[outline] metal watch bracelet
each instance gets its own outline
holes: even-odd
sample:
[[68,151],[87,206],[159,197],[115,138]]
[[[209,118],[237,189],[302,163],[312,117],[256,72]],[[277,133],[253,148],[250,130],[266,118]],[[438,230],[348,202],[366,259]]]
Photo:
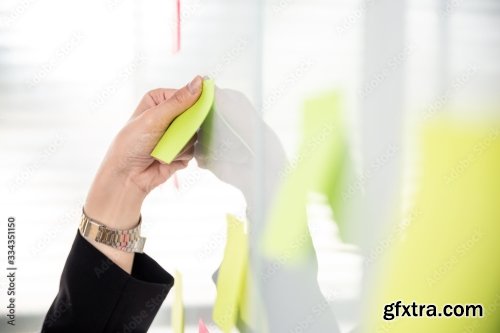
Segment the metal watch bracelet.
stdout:
[[122,251],[127,252],[143,253],[146,238],[140,236],[140,227],[142,218],[140,218],[137,226],[131,229],[125,230],[115,229],[109,228],[101,223],[93,220],[87,216],[82,209],[82,215],[79,227],[79,232],[84,238],[93,240],[99,243],[107,245]]

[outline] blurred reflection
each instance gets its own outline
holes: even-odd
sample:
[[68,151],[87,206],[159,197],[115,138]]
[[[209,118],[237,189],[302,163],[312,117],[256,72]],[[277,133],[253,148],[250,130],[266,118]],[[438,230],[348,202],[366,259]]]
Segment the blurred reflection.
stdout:
[[[247,199],[248,215],[252,237],[259,237],[263,229],[258,227],[253,214],[256,203],[257,187],[255,177],[258,172],[259,163],[263,163],[264,179],[264,191],[257,194],[265,197],[258,201],[264,204],[263,216],[268,216],[276,200],[276,194],[281,184],[282,177],[287,161],[281,142],[271,128],[267,126],[246,97],[237,91],[226,89],[216,89],[215,104],[213,111],[199,132],[199,138],[195,153],[199,166],[210,170],[220,179],[240,189]],[[263,274],[255,275],[255,270],[249,269],[249,280],[254,281],[260,286],[258,294],[254,294],[253,302],[262,305],[264,314],[254,313],[257,319],[266,318],[267,322],[259,322],[259,327],[254,327],[255,323],[246,323],[240,320],[238,325],[241,332],[261,332],[265,330],[271,332],[339,332],[338,326],[330,309],[329,304],[320,291],[317,280],[317,262],[309,232],[306,227],[302,236],[309,245],[305,260],[296,265],[290,266],[277,259],[269,259],[260,254],[256,248],[251,248],[250,252],[263,267]],[[303,217],[301,222],[306,223],[306,200],[300,200],[298,205],[291,210]],[[259,148],[258,134],[263,140],[263,160],[258,162],[256,152]],[[305,188],[299,187],[294,189],[300,197],[306,196]]]

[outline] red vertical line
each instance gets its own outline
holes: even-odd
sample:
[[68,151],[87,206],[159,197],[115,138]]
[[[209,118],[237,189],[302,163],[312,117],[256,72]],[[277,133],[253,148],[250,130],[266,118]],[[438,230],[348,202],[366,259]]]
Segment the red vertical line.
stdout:
[[181,45],[181,5],[180,0],[176,0],[176,40],[174,53],[180,51]]

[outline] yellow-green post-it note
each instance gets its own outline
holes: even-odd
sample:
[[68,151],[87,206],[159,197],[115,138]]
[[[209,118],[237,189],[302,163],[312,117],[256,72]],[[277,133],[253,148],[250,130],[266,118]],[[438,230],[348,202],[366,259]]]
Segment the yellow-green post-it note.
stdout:
[[280,261],[286,256],[286,265],[298,265],[309,259],[310,253],[314,250],[309,233],[306,210],[307,204],[307,196],[310,191],[321,192],[335,199],[331,201],[334,205],[334,214],[341,210],[342,201],[338,200],[343,188],[344,166],[347,162],[345,131],[343,127],[342,98],[339,93],[332,91],[320,95],[306,101],[304,107],[304,134],[296,163],[284,173],[284,180],[271,210],[262,241],[261,250],[267,258]]
[[[425,124],[420,141],[421,153],[417,191],[414,198],[411,221],[402,229],[396,230],[393,245],[380,262],[380,274],[377,278],[377,288],[373,288],[372,299],[366,313],[369,319],[363,332],[420,333],[476,332],[487,333],[500,332],[500,310],[498,306],[500,298],[500,262],[497,257],[500,252],[500,207],[498,203],[500,191],[500,124],[493,122],[468,122],[445,117]],[[421,316],[417,318],[405,316],[386,321],[381,313],[385,306],[400,300],[405,304],[436,304],[438,313],[442,312],[445,304],[460,305],[484,305],[484,316],[469,317]]]
[[172,307],[172,327],[174,333],[184,333],[184,310],[183,305],[182,282],[182,276],[180,272],[176,271],[175,273],[174,294],[174,299]]
[[151,156],[158,160],[162,161],[166,163],[171,163],[178,155],[198,130],[208,115],[213,105],[214,100],[215,86],[214,81],[210,79],[203,80],[202,92],[198,100],[189,108],[177,117],[174,120],[167,129],[153,150]]
[[228,226],[227,233],[227,241],[223,260],[220,267],[217,282],[217,296],[213,311],[213,321],[225,332],[230,332],[235,325],[237,321],[241,301],[245,296],[246,275],[248,267],[248,239],[244,229],[244,223],[232,215],[227,215]]

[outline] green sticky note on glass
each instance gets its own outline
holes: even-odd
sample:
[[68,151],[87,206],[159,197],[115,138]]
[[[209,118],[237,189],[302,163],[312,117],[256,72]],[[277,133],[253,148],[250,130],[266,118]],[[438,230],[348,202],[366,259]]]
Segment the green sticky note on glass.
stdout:
[[204,79],[203,83],[202,92],[197,102],[180,115],[171,123],[153,150],[151,156],[166,163],[171,163],[178,155],[198,130],[208,115],[213,105],[214,99],[215,85],[213,80],[209,79]]
[[220,267],[217,282],[217,296],[213,311],[213,321],[220,327],[223,332],[230,332],[235,327],[240,309],[241,305],[241,301],[245,296],[245,292],[246,278],[248,266],[248,237],[244,230],[244,223],[232,215],[227,215],[228,226],[227,233],[227,241],[223,260]]
[[172,307],[172,328],[174,333],[184,333],[184,325],[185,321],[184,314],[183,297],[182,288],[183,290],[182,276],[180,272],[176,270],[175,274],[174,293],[174,299]]
[[344,173],[343,167],[346,163],[346,144],[343,115],[342,98],[339,93],[332,91],[318,96],[306,101],[304,107],[304,133],[298,156],[295,160],[295,164],[284,172],[285,177],[274,203],[264,233],[262,247],[264,255],[268,258],[281,261],[284,256],[288,265],[298,265],[308,259],[313,250],[307,222],[306,210],[308,193],[312,191],[324,193],[329,197],[335,198],[330,202],[339,204],[333,205],[336,213],[340,210],[342,201],[337,199],[342,191]]
[[[410,219],[405,225],[399,225],[392,233],[393,245],[380,262],[377,288],[373,288],[373,299],[367,312],[368,319],[365,332],[384,331],[393,333],[450,332],[477,332],[485,333],[500,332],[500,262],[497,257],[500,252],[500,207],[498,203],[500,192],[500,125],[494,122],[478,122],[455,120],[449,116],[425,124],[419,146],[421,150],[417,188],[414,197]],[[406,304],[437,304],[436,314],[442,312],[445,304],[460,305],[471,304],[484,306],[483,317],[456,316],[452,317],[423,315],[418,318],[406,316],[385,321],[381,313],[385,306],[399,300]]]

